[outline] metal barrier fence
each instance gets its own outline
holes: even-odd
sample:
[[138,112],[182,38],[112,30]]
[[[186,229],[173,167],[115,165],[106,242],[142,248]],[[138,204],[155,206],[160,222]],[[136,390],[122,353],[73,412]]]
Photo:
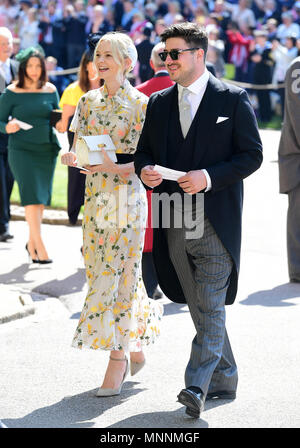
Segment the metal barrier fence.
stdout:
[[[233,84],[237,86],[245,89],[262,90],[275,90],[286,87],[284,83],[280,84],[257,84],[247,83],[236,81],[229,79],[222,78],[222,81]],[[53,76],[60,76],[78,73],[79,69],[79,67],[75,68],[66,69],[61,71],[48,71],[48,75]]]

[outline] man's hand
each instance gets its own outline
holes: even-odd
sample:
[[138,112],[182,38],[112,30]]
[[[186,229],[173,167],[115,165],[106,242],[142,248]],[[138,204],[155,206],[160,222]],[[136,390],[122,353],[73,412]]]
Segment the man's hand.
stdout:
[[158,172],[154,171],[154,166],[148,165],[141,170],[141,179],[143,183],[149,187],[153,188],[159,185],[163,181],[162,177]]
[[202,170],[197,170],[193,171],[190,171],[183,176],[178,179],[177,181],[185,193],[191,194],[195,194],[207,188],[207,182],[206,177]]

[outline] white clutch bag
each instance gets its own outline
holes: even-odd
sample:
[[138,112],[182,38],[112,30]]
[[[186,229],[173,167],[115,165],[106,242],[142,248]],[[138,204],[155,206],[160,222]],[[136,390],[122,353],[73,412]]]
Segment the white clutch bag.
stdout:
[[116,148],[109,135],[105,134],[106,135],[90,136],[84,136],[78,137],[76,143],[75,148],[77,160],[77,164],[80,166],[89,165],[97,165],[103,163],[103,157],[101,151],[102,149],[106,150],[107,154],[113,162],[117,162],[117,158],[115,152]]

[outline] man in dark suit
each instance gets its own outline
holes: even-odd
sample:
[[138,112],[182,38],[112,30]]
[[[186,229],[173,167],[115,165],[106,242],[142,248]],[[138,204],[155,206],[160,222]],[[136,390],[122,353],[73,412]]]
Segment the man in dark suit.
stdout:
[[[238,378],[236,366],[225,327],[225,304],[233,304],[236,295],[240,256],[243,187],[242,180],[260,167],[262,160],[262,147],[255,116],[246,92],[234,86],[227,85],[214,77],[205,67],[205,58],[208,42],[206,33],[195,24],[182,23],[171,26],[162,33],[161,38],[165,45],[165,49],[161,56],[171,77],[177,84],[161,92],[151,95],[148,105],[143,129],[134,158],[136,172],[147,187],[154,188],[154,193],[159,193],[162,199],[161,208],[165,210],[170,205],[170,225],[165,224],[154,230],[153,252],[159,283],[164,293],[174,302],[187,302],[197,334],[192,343],[191,355],[185,373],[185,388],[178,394],[178,401],[186,407],[186,414],[198,419],[204,406],[205,398],[235,398]],[[164,180],[158,169],[154,170],[154,164],[186,172],[176,180]],[[188,231],[191,220],[186,220],[186,215],[192,216],[198,234],[202,231],[202,236]],[[180,229],[176,220],[181,212],[178,197],[183,200],[183,224]],[[193,199],[191,207],[184,207],[187,198]],[[201,211],[196,203],[202,200],[204,205]],[[174,197],[174,205],[166,200]]]
[[[155,299],[158,299],[162,297],[161,292],[157,289],[158,283],[157,277],[153,261],[152,251],[153,243],[153,230],[151,226],[151,216],[152,212],[151,207],[151,198],[152,190],[147,190],[148,210],[148,219],[145,237],[145,241],[142,259],[142,269],[143,279],[148,296]],[[171,79],[165,67],[165,63],[161,59],[158,54],[164,50],[164,44],[158,43],[152,50],[149,64],[154,72],[154,77],[135,87],[135,88],[149,97],[153,93],[165,89],[175,84]]]
[[138,55],[139,67],[139,77],[142,83],[150,79],[153,75],[152,67],[149,65],[149,61],[154,44],[150,41],[151,35],[153,29],[153,25],[149,22],[147,22],[143,29],[143,39],[140,43],[136,45]]
[[[7,155],[8,135],[0,133],[0,241],[6,241],[13,237],[9,232],[10,208],[10,197],[14,181],[11,171],[8,164]],[[13,38],[11,33],[7,27],[0,27],[0,94],[5,90],[6,86],[10,84],[17,74],[18,63],[10,58],[13,50]]]
[[285,81],[285,102],[284,119],[279,147],[279,175],[280,193],[288,194],[287,231],[287,243],[288,269],[290,282],[300,283],[300,233],[299,231],[300,215],[300,129],[299,123],[300,117],[300,57],[296,57],[292,62],[286,74]]
[[[253,84],[270,84],[272,80],[272,71],[274,64],[274,60],[272,57],[272,45],[267,39],[269,34],[264,30],[257,30],[254,32],[255,40],[255,45],[254,49],[250,54],[253,65]],[[270,90],[258,89],[257,88],[256,93],[258,99],[259,111],[259,117],[262,122],[268,122],[272,119],[272,114]]]

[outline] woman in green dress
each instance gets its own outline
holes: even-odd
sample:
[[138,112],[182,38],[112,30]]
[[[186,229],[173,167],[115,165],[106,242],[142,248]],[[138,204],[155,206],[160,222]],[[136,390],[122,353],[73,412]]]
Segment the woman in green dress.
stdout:
[[[54,170],[60,146],[55,133],[50,124],[50,115],[52,110],[58,108],[59,97],[55,86],[47,81],[44,57],[39,49],[32,47],[20,52],[16,58],[20,63],[18,77],[18,81],[8,86],[0,98],[0,132],[9,134],[8,157],[9,164],[19,188],[21,203],[25,208],[25,217],[29,227],[29,237],[26,248],[33,262],[44,264],[52,261],[49,257],[41,235],[41,224],[45,205],[50,205]],[[25,130],[23,125],[20,121],[32,125],[30,129]]]

